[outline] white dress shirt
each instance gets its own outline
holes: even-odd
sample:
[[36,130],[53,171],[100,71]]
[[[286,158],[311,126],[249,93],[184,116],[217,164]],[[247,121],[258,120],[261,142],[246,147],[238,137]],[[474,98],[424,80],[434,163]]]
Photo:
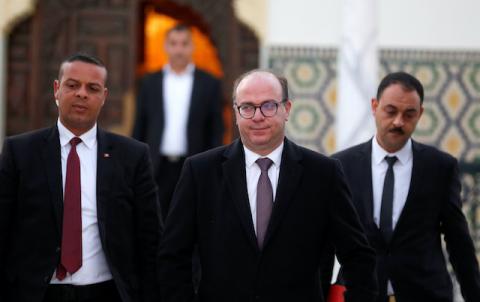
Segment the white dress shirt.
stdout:
[[[384,181],[388,165],[385,159],[385,156],[396,156],[397,160],[393,166],[394,176],[394,187],[392,221],[392,228],[394,230],[406,202],[409,190],[412,172],[413,160],[412,143],[410,138],[407,142],[400,150],[394,153],[389,153],[382,148],[378,143],[375,136],[372,140],[371,166],[372,170],[373,200],[373,213],[374,221],[378,227],[380,224],[380,216]],[[388,283],[388,294],[391,295],[394,293],[390,281]]]
[[[79,137],[83,141],[77,145],[77,152],[80,160],[81,198],[82,234],[82,265],[80,269],[72,275],[68,272],[64,280],[59,281],[56,277],[56,272],[54,272],[51,283],[58,284],[65,284],[84,285],[98,283],[112,279],[111,273],[108,267],[102,247],[98,226],[97,213],[96,183],[97,179],[97,125]],[[72,133],[58,120],[57,124],[59,133],[61,152],[62,178],[63,190],[65,190],[65,181],[67,158],[71,148],[70,141],[75,135]]]
[[280,169],[281,159],[284,144],[282,141],[282,144],[269,154],[265,156],[258,155],[244,146],[245,158],[246,176],[247,188],[250,206],[254,228],[256,234],[256,212],[257,192],[257,188],[258,182],[261,172],[260,167],[256,163],[256,159],[261,158],[268,157],[273,162],[268,171],[268,175],[271,182],[273,193],[273,200],[275,201],[277,187]]
[[183,73],[175,73],[167,63],[163,70],[163,90],[164,112],[164,130],[162,134],[162,143],[160,147],[160,154],[167,156],[183,156],[187,154],[187,132],[188,120],[193,84],[193,77],[195,68],[193,64],[189,64]]

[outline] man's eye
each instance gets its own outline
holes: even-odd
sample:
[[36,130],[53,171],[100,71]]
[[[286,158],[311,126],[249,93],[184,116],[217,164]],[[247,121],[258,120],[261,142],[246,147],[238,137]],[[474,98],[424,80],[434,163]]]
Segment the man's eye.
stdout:
[[263,104],[262,103],[262,108],[266,110],[269,110],[274,109],[275,105],[275,103],[273,102],[267,102]]
[[406,118],[414,118],[416,115],[416,113],[414,112],[407,112],[405,115]]

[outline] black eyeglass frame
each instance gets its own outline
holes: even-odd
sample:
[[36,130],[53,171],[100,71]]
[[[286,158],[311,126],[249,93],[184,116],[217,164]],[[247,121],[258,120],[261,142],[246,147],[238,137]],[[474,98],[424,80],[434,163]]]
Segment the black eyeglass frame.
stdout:
[[[253,119],[256,113],[256,109],[260,109],[261,114],[265,117],[272,117],[276,115],[278,111],[278,107],[280,104],[284,104],[288,101],[286,100],[279,101],[273,100],[268,100],[263,102],[259,105],[254,105],[250,103],[243,104],[241,105],[237,105],[237,103],[234,103],[234,106],[237,110],[240,116],[245,119]],[[274,113],[270,115],[266,115],[262,109],[262,105],[263,106],[267,104],[272,104],[272,102],[275,106],[275,111]],[[253,107],[254,109],[252,116],[248,117],[244,116],[241,112],[240,108],[246,106]]]

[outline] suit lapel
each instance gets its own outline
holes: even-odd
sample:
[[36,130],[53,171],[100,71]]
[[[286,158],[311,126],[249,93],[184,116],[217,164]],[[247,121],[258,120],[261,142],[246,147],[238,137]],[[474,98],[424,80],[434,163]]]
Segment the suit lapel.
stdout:
[[362,188],[361,195],[361,201],[365,211],[364,215],[366,215],[366,224],[378,230],[378,226],[374,223],[373,206],[374,201],[373,198],[372,169],[371,157],[372,149],[372,141],[370,140],[366,142],[360,152],[360,157],[357,161],[357,163],[360,167],[354,170],[359,172],[359,176],[355,178],[360,182],[359,188]]
[[276,192],[276,196],[271,217],[265,238],[264,246],[266,246],[276,231],[295,193],[298,189],[303,170],[303,168],[300,163],[301,157],[301,153],[297,146],[292,143],[287,139],[285,140],[280,170],[279,179]]
[[191,140],[192,133],[196,133],[196,130],[199,130],[191,128],[198,123],[192,122],[196,117],[200,116],[200,112],[201,112],[205,109],[201,107],[202,103],[201,98],[202,94],[200,92],[202,88],[202,84],[199,78],[197,69],[195,69],[193,76],[193,81],[191,94],[188,115],[187,124],[188,141],[192,141]]
[[97,186],[96,190],[97,194],[97,214],[100,231],[103,239],[104,238],[105,214],[110,192],[111,180],[114,177],[113,172],[114,157],[113,151],[113,147],[107,133],[98,128],[97,133],[97,145],[98,143],[97,152]]
[[158,89],[158,92],[154,93],[153,92],[153,96],[158,96],[159,98],[153,101],[154,107],[150,113],[152,120],[155,121],[156,126],[155,129],[158,129],[158,139],[160,139],[163,131],[165,118],[164,117],[164,95],[163,82],[164,74],[163,70],[157,74],[158,76],[155,81],[156,83],[152,89]]
[[61,149],[58,130],[56,126],[49,131],[45,137],[45,144],[42,150],[42,156],[45,167],[49,188],[52,197],[51,199],[58,232],[61,234],[61,228],[63,217],[63,192],[62,177],[61,154]]
[[251,214],[248,196],[246,180],[245,163],[245,158],[243,150],[243,146],[238,139],[223,153],[226,159],[223,165],[223,173],[225,176],[228,189],[231,193],[232,198],[239,216],[242,226],[249,241],[257,252],[258,251],[258,247]]
[[404,222],[407,218],[409,214],[407,213],[414,209],[415,202],[419,202],[416,196],[421,189],[420,183],[422,182],[424,171],[424,165],[425,159],[423,159],[423,147],[419,144],[412,140],[412,172],[409,190],[405,204],[395,228],[392,237],[392,242],[394,241],[396,233],[401,232]]

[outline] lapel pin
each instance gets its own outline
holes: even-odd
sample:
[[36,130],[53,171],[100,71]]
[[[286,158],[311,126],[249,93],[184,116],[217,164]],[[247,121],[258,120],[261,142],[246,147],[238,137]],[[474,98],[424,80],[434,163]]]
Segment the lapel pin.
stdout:
[[105,158],[109,158],[110,156],[110,154],[108,153],[104,153],[103,156]]

